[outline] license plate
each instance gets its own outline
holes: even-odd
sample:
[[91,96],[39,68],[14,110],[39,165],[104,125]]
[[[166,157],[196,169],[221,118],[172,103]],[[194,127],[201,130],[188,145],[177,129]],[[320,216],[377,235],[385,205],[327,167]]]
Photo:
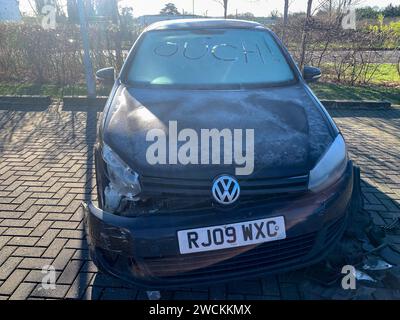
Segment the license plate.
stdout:
[[185,254],[231,248],[257,244],[285,239],[286,237],[284,216],[269,218],[232,224],[179,231],[178,237],[180,253]]

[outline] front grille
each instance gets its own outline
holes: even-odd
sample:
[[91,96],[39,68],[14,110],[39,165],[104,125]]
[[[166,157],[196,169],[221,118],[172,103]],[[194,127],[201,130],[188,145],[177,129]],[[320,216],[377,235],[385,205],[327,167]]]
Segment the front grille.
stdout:
[[200,278],[210,276],[222,276],[226,273],[248,272],[259,269],[271,269],[289,265],[298,261],[310,252],[315,242],[316,233],[309,233],[311,234],[288,238],[283,240],[261,244],[251,249],[245,247],[240,249],[247,251],[237,255],[237,249],[231,249],[192,254],[184,256],[180,256],[156,258],[145,258],[144,260],[147,270],[154,276],[168,278],[172,280],[177,276],[177,279],[192,278]]
[[[161,211],[200,210],[208,209],[215,206],[211,193],[213,181],[209,179],[188,179],[170,178],[142,177],[141,179],[143,194],[147,194],[149,199],[153,200],[148,202],[148,206],[157,211]],[[238,179],[241,190],[239,201],[235,204],[247,206],[253,204],[268,202],[280,198],[288,198],[288,200],[303,194],[308,188],[308,175],[291,177],[275,179]]]
[[[142,177],[141,180],[144,192],[150,193],[165,194],[188,196],[210,196],[213,180],[207,179],[186,179],[172,178]],[[274,194],[303,191],[307,190],[308,182],[308,175],[302,175],[304,176],[289,177],[270,179],[238,179],[241,190],[241,196],[248,196]]]

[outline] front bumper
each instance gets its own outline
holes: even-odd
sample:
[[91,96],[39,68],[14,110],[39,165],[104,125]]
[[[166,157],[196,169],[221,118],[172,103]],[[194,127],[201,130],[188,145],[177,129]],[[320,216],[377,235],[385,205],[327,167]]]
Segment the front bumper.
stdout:
[[[262,274],[284,272],[313,264],[323,259],[341,236],[345,228],[348,209],[353,189],[353,167],[350,161],[345,173],[340,180],[328,189],[318,194],[309,193],[291,200],[277,199],[249,208],[223,212],[212,209],[199,212],[193,212],[165,215],[150,214],[146,216],[134,217],[123,217],[105,212],[97,208],[91,203],[85,206],[85,225],[92,258],[100,269],[132,283],[143,286],[156,288],[200,285]],[[228,224],[277,216],[285,216],[287,239],[259,245],[183,255],[179,253],[177,232],[181,230]]]

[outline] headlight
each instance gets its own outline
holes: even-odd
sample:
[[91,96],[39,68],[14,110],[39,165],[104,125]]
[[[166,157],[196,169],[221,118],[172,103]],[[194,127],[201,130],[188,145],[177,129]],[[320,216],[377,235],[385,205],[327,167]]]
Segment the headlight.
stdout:
[[310,171],[309,182],[309,189],[314,192],[318,192],[324,189],[338,180],[342,176],[345,171],[347,164],[348,160],[347,151],[346,145],[342,135],[339,134],[329,148],[322,157],[314,168]]
[[107,168],[106,171],[106,175],[110,182],[109,190],[107,191],[114,194],[118,194],[123,197],[129,200],[135,200],[135,197],[141,192],[141,188],[139,180],[139,175],[135,172],[118,157],[112,149],[108,146],[104,144],[102,150],[102,156]]

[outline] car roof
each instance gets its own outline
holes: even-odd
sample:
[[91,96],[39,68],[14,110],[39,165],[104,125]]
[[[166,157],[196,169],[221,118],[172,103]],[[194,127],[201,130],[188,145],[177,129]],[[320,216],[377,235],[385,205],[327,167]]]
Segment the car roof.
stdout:
[[260,28],[265,29],[264,26],[259,23],[251,21],[230,19],[176,19],[174,20],[168,20],[157,22],[152,24],[146,28],[145,32],[149,31],[158,30],[179,30],[202,29],[225,28],[240,28],[251,29]]

